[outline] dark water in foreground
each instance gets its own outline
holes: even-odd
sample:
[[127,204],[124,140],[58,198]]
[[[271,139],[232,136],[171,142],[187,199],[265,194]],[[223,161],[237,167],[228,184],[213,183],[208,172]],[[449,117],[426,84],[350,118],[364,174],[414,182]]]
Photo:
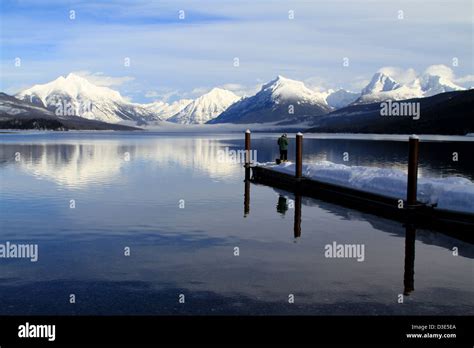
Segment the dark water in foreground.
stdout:
[[[218,162],[218,149],[242,149],[242,135],[172,135],[113,133],[36,134],[0,134],[0,243],[38,243],[39,261],[0,258],[0,314],[316,314],[448,314],[459,315],[474,314],[473,279],[474,246],[441,233],[428,230],[408,231],[400,223],[305,197],[301,198],[301,230],[294,228],[295,212],[300,210],[291,193],[251,184],[249,211],[244,217],[244,171],[240,164]],[[342,163],[343,152],[350,152],[350,164],[406,168],[406,144],[401,142],[323,139],[304,139],[305,161],[327,160]],[[474,180],[474,167],[469,159],[474,149],[474,143],[422,143],[420,175],[429,176],[459,175]],[[365,245],[364,262],[349,258],[325,258],[325,246],[334,242]],[[258,150],[258,161],[269,161],[278,156],[274,136],[254,134],[252,145]],[[451,162],[452,152],[459,152],[460,162]],[[69,304],[70,294],[76,295],[76,304]],[[178,303],[180,293],[185,295],[185,304]],[[405,292],[404,303],[398,303],[399,295]],[[288,303],[290,293],[296,298],[293,304]],[[459,248],[459,256],[453,256],[453,247]],[[124,256],[125,247],[130,247],[130,256]],[[239,247],[240,255],[234,256],[234,247]],[[75,201],[75,209],[70,208],[71,199]],[[15,161],[16,152],[20,154],[20,161]]]

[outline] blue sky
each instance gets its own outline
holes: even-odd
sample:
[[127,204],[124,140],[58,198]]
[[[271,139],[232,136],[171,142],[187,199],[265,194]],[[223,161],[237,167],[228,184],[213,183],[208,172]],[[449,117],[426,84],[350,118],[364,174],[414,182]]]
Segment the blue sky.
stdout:
[[[415,72],[421,73],[430,65],[443,64],[450,68],[458,83],[467,86],[473,85],[473,50],[472,0],[398,1],[387,0],[275,1],[236,0],[218,1],[169,1],[119,0],[113,1],[1,0],[1,91],[13,93],[37,83],[44,83],[70,72],[77,72],[98,84],[109,86],[138,102],[196,96],[215,86],[226,87],[240,94],[253,92],[261,83],[271,80],[278,74],[304,81],[311,87],[360,89],[379,68],[390,67],[402,80]],[[21,66],[15,67],[16,57],[21,58]],[[349,58],[349,66],[343,67],[344,57]],[[130,66],[124,66],[124,59],[130,57]],[[70,11],[75,11],[75,20],[69,19]],[[458,66],[452,66],[453,58],[458,58]],[[184,11],[185,19],[179,19],[180,10]],[[289,11],[294,11],[294,19],[289,19]],[[234,66],[236,56],[240,65]]]

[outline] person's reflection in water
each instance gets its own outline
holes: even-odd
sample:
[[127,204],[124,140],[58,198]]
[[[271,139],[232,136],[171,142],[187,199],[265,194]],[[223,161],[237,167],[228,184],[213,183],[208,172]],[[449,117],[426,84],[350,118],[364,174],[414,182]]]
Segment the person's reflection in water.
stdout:
[[411,224],[406,224],[405,249],[405,253],[404,276],[404,296],[409,296],[414,290],[414,271],[415,249],[415,244],[416,228]]
[[276,208],[277,212],[281,214],[283,218],[291,205],[294,210],[294,242],[297,242],[298,238],[301,237],[301,226],[302,196],[299,194],[295,194],[295,201],[290,201],[289,205],[287,198],[279,194],[278,202]]
[[286,197],[280,195],[278,199],[278,202],[276,208],[278,213],[279,213],[283,216],[285,215],[287,210],[288,210],[288,206]]

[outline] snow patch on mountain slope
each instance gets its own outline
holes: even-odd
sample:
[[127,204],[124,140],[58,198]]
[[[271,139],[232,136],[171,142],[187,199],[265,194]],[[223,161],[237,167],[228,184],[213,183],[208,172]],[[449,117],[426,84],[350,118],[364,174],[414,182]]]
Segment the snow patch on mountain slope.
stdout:
[[0,103],[0,113],[3,113],[14,116],[28,111],[21,109],[20,109],[13,106],[7,105]]
[[401,86],[394,90],[378,92],[373,94],[363,95],[357,100],[356,104],[364,104],[384,101],[387,100],[401,100],[415,98],[419,98],[423,97],[423,92],[421,89],[408,86]]
[[26,114],[31,114],[32,112],[49,117],[51,117],[54,115],[49,111],[42,107],[33,105],[26,102],[21,101],[13,97],[6,94],[0,92],[0,114],[4,115],[15,116]]

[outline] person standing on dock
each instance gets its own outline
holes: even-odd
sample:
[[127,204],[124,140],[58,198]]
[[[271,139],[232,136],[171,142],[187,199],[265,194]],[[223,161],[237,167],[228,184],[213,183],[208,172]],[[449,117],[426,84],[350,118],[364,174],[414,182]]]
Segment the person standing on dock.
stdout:
[[280,152],[280,161],[283,162],[287,161],[288,143],[287,134],[285,133],[278,139],[278,143]]

